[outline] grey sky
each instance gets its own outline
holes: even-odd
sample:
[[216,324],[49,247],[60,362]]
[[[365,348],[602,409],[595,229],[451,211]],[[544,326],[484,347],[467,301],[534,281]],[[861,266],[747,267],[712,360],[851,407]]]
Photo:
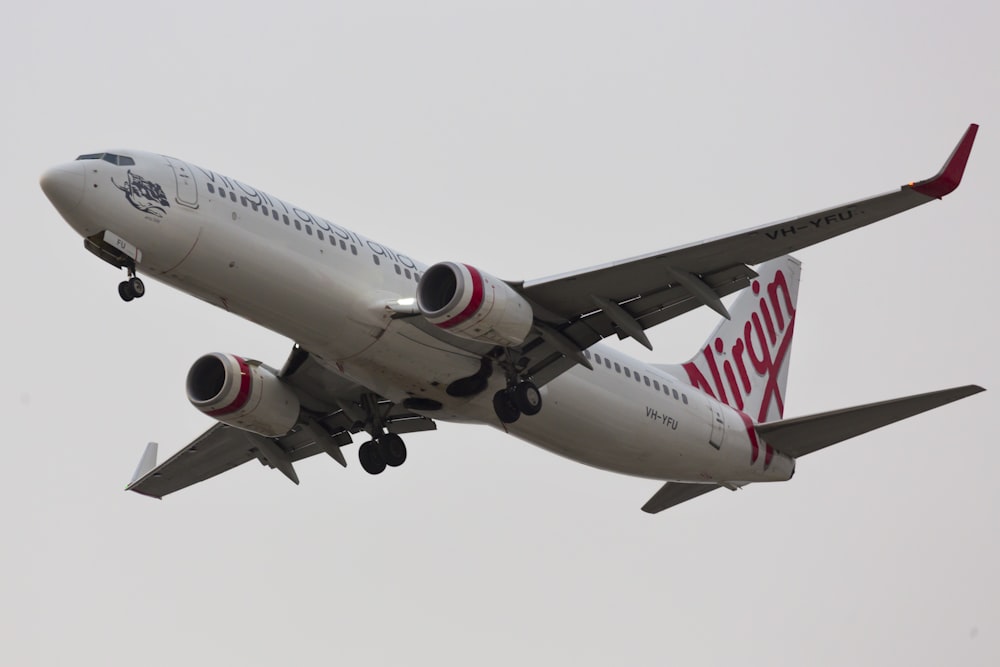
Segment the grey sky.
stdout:
[[[0,554],[0,664],[101,664],[570,664],[996,664],[1000,651],[1000,595],[996,426],[1000,373],[993,282],[999,236],[994,193],[1000,174],[999,6],[985,1],[948,4],[888,2],[690,4],[639,2],[433,2],[220,4],[103,2],[25,5],[0,26],[6,260],[2,265],[5,376],[0,397],[4,439],[0,510],[6,534]],[[362,471],[351,446],[347,471],[320,456],[298,465],[301,487],[254,463],[159,502],[121,492],[147,440],[158,440],[164,457],[211,425],[184,399],[183,380],[190,363],[207,351],[232,351],[281,365],[292,343],[149,280],[147,298],[125,306],[116,296],[117,273],[88,254],[37,188],[42,169],[85,152],[121,146],[160,151],[224,172],[427,261],[462,260],[509,279],[538,277],[685,243],[880,192],[934,174],[970,121],[983,124],[963,186],[946,200],[806,251],[786,413],[789,417],[974,381],[992,391],[804,459],[793,482],[707,496],[652,518],[638,510],[659,485],[582,467],[488,429],[442,425],[438,433],[410,436],[407,466],[374,479]],[[680,361],[692,355],[716,319],[713,313],[694,313],[651,331],[655,353],[622,345],[645,360]]]

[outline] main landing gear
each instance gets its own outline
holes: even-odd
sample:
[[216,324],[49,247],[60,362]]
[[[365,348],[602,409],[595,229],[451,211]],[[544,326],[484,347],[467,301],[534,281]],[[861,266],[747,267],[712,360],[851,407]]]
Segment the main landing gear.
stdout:
[[401,437],[392,433],[387,433],[374,440],[366,442],[359,447],[359,458],[362,468],[370,474],[377,475],[384,471],[386,467],[398,467],[405,462],[407,455],[407,449]]
[[366,395],[361,402],[367,414],[365,429],[372,435],[373,439],[362,444],[359,449],[359,458],[362,468],[370,474],[377,475],[381,473],[388,467],[397,467],[403,464],[407,457],[407,449],[402,439],[399,435],[387,431],[383,412],[375,395]]
[[530,381],[521,381],[497,392],[493,398],[493,407],[500,421],[507,424],[517,421],[522,414],[529,416],[538,414],[542,407],[542,399],[538,387]]
[[145,295],[145,286],[143,282],[135,273],[134,268],[128,268],[128,279],[119,283],[118,288],[119,295],[123,301],[128,302]]

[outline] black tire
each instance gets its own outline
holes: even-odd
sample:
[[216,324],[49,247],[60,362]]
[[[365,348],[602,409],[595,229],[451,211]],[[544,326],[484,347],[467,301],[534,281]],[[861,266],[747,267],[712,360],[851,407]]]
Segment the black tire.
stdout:
[[407,450],[404,442],[401,437],[395,434],[389,433],[380,438],[379,443],[379,448],[382,456],[388,466],[393,467],[397,467],[403,464],[407,457]]
[[135,298],[135,294],[133,293],[132,288],[129,281],[124,281],[118,284],[118,291],[119,295],[124,302],[129,302]]
[[542,407],[542,398],[539,389],[531,382],[526,381],[520,383],[514,387],[512,394],[513,401],[516,407],[520,410],[522,414],[530,416],[538,414]]
[[386,466],[386,461],[382,456],[375,442],[369,441],[362,444],[359,449],[359,458],[362,468],[371,475],[377,475],[384,471]]
[[137,277],[133,277],[129,279],[128,283],[134,298],[141,298],[145,293],[145,287],[143,281]]
[[516,422],[520,416],[521,412],[515,404],[509,389],[505,389],[497,392],[493,398],[493,406],[496,413],[501,422],[508,424]]

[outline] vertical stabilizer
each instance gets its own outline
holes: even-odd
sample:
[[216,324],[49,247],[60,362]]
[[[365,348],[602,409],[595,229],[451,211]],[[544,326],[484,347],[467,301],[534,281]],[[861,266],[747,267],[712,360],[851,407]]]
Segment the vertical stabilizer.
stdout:
[[792,339],[794,329],[801,264],[789,254],[756,267],[758,274],[749,287],[741,292],[730,309],[731,319],[723,319],[696,355],[689,361],[679,366],[664,367],[678,377],[688,380],[694,387],[743,412],[757,423],[782,419]]

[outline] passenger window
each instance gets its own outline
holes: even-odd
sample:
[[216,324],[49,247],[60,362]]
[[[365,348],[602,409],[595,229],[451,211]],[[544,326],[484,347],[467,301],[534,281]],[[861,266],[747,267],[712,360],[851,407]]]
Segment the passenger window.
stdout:
[[602,363],[602,359],[600,355],[595,353],[594,357],[598,365]]
[[653,385],[655,390],[658,391],[660,390],[660,386],[658,382],[659,381],[653,380]]
[[340,240],[340,246],[342,250],[346,251],[346,243],[342,240]]
[[373,254],[372,257],[375,265],[380,265],[380,260],[378,256]]
[[681,395],[682,401],[686,406],[688,403],[688,399],[685,393]]
[[306,224],[305,229],[307,235],[311,236],[313,235],[313,231],[311,226],[307,225]]
[[261,210],[262,214],[266,217],[270,214],[267,207],[262,205]]
[[279,220],[279,215],[277,211],[278,210],[272,209],[271,213],[274,220],[277,221]]
[[238,200],[234,191],[230,191],[229,193],[231,201],[235,203]]
[[615,362],[614,365],[615,371],[620,374],[621,372],[621,365],[620,367],[619,363]]
[[358,255],[357,247],[353,245],[351,247],[351,251],[354,256]]
[[206,187],[206,188],[210,194],[214,194],[215,193],[215,189],[213,184],[207,182]]
[[627,378],[631,378],[631,373],[629,368],[627,367],[624,368],[624,373]]
[[648,376],[644,376],[643,379],[646,385],[646,386],[650,386],[650,380]]
[[589,360],[591,357],[591,353],[588,351],[590,350],[584,350],[584,356]]
[[673,397],[676,401],[679,398],[677,390],[673,390]]
[[605,356],[604,362],[606,367],[609,369],[612,367],[610,359],[609,359],[606,357]]
[[289,218],[288,218],[287,214],[283,214],[282,217],[283,221],[286,226],[289,226],[290,224]]
[[294,219],[294,225],[297,230],[301,232],[302,228],[300,221],[296,219],[295,221]]
[[395,273],[396,271],[397,275],[402,275],[402,272],[400,267],[397,263],[395,266],[394,264]]
[[411,273],[409,269],[404,269],[404,274],[407,279],[410,279],[411,277]]

